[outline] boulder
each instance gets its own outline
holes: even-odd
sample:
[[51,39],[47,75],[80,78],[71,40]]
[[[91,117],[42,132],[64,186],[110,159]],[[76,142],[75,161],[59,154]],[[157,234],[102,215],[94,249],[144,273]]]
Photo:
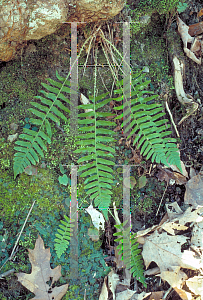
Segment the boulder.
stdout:
[[9,61],[13,59],[17,51],[23,47],[25,41],[36,39],[40,39],[55,32],[64,22],[86,22],[86,23],[110,19],[119,13],[125,5],[125,0],[111,0],[107,1],[101,0],[82,0],[78,1],[72,0],[16,0],[0,0],[0,61]]

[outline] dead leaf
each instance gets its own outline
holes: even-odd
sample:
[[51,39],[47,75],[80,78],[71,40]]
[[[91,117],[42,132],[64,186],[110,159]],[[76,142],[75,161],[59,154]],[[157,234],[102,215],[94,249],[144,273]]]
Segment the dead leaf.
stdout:
[[179,296],[180,296],[182,300],[193,300],[194,299],[191,294],[192,293],[187,292],[182,289],[177,289],[179,288],[174,287],[174,289]]
[[146,176],[141,176],[139,179],[139,189],[143,188],[145,186],[147,182]]
[[200,23],[194,23],[196,24],[189,25],[189,29],[188,31],[189,35],[193,37],[193,36],[198,35],[202,33],[203,33],[203,22],[198,22]]
[[202,300],[203,298],[203,276],[195,276],[191,278],[186,281],[186,283],[190,290],[192,292],[196,295],[200,295]]
[[29,175],[37,175],[37,169],[39,168],[29,165],[31,166],[27,166],[24,170],[25,173]]
[[170,220],[171,220],[180,216],[183,212],[179,206],[177,202],[172,202],[174,203],[170,203],[166,204],[166,208],[169,219]]
[[103,231],[104,229],[104,225],[105,221],[102,213],[101,213],[97,210],[91,205],[89,207],[85,209],[90,215],[94,226],[99,230],[99,228],[100,226]]
[[157,178],[161,181],[165,180],[168,184],[172,178],[173,179],[174,179],[176,183],[177,184],[181,185],[186,183],[187,181],[186,177],[183,175],[177,172],[173,172],[165,168],[164,168],[160,165],[159,165],[156,167],[160,170],[159,171],[157,175]]
[[187,44],[190,43],[192,43],[194,40],[194,38],[190,35],[188,31],[189,31],[189,26],[188,26],[178,17],[177,16],[178,31],[180,34],[185,48],[187,48]]
[[190,204],[194,207],[192,208],[196,208],[199,206],[203,206],[203,177],[202,173],[199,173],[199,174],[193,177],[187,182],[186,186],[186,190],[184,198],[184,201],[186,204]]
[[15,132],[18,128],[19,126],[17,124],[13,123],[11,123],[10,126],[11,129]]
[[197,175],[197,174],[194,168],[190,167],[190,178],[191,178]]
[[184,272],[180,270],[180,267],[175,267],[173,271],[166,271],[160,272],[162,273],[156,276],[159,276],[163,279],[161,280],[166,280],[173,288],[176,287],[180,289],[184,284],[188,277]]
[[201,259],[196,258],[194,252],[185,250],[182,253],[181,249],[181,245],[187,242],[187,238],[181,235],[175,236],[171,236],[164,232],[160,234],[156,231],[148,237],[145,238],[145,243],[143,247],[142,255],[147,269],[149,265],[153,260],[157,264],[161,272],[166,271],[171,271],[171,266],[179,266],[183,268],[188,268],[193,270],[197,270],[203,266]]
[[188,43],[194,44],[195,38],[190,35],[189,32],[189,26],[187,26],[178,16],[177,18],[178,28],[178,32],[180,33],[184,46],[184,51],[189,58],[190,58],[198,64],[201,64],[201,56],[199,59],[195,56],[194,52],[191,51],[191,49],[188,49]]
[[132,176],[130,176],[130,181],[129,178],[124,178],[124,182],[123,180],[124,185],[128,188],[133,189],[136,183],[136,179]]
[[115,293],[116,287],[119,281],[119,276],[112,270],[108,275],[108,286],[113,295],[113,300],[117,299],[116,298]]
[[128,160],[135,162],[133,163],[138,164],[142,161],[142,157],[138,152],[138,150],[135,150],[131,148],[131,149],[133,156]]
[[188,172],[187,172],[184,164],[181,160],[181,163],[182,173],[176,165],[172,165],[169,163],[168,163],[170,167],[172,170],[180,173],[184,176],[188,178]]
[[99,239],[99,232],[97,228],[88,228],[88,234],[91,240],[94,241],[98,241]]
[[8,136],[7,140],[8,142],[12,142],[17,139],[18,135],[18,133],[14,133],[16,134],[10,135]]
[[[30,300],[50,300],[50,298],[56,300],[60,300],[66,293],[68,288],[68,284],[63,285],[59,287],[55,286],[53,289],[52,285],[57,281],[58,281],[61,276],[61,266],[57,266],[56,268],[52,269],[50,267],[50,256],[51,258],[50,248],[45,249],[43,239],[38,235],[38,239],[36,241],[34,250],[28,249],[29,254],[29,259],[31,263],[32,267],[32,273],[30,274],[22,273],[18,273],[14,274],[18,277],[18,281],[30,291],[35,294],[35,297]],[[50,280],[50,277],[52,280],[50,287],[46,282]]]
[[184,231],[188,229],[188,227],[184,225],[178,223],[178,221],[176,222],[172,222],[168,221],[166,222],[163,224],[162,224],[161,228],[165,230],[167,232],[172,235],[175,235],[176,231],[182,231],[182,230]]
[[101,291],[99,298],[99,300],[108,300],[108,285],[107,287],[108,278],[109,277],[105,276]]
[[162,291],[158,291],[156,292],[152,292],[149,299],[147,300],[162,300],[163,296],[164,296],[164,292]]
[[137,291],[133,291],[131,290],[127,289],[124,291],[116,294],[116,300],[128,300],[132,298],[132,297],[136,292]]
[[192,246],[196,246],[197,248],[203,252],[203,221],[201,222],[197,223],[199,224],[194,224],[192,234],[191,240],[191,244]]
[[198,18],[202,16],[203,14],[203,9],[202,9],[198,12],[197,16]]

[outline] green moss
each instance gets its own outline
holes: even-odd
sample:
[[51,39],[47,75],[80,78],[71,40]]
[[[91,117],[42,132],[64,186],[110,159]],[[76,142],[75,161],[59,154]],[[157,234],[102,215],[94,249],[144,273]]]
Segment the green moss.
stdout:
[[[139,33],[141,31],[145,30],[148,26],[147,18],[143,16],[147,16],[151,17],[152,15],[157,13],[161,15],[167,15],[168,17],[169,13],[171,13],[175,14],[177,6],[179,2],[179,0],[150,0],[152,1],[144,0],[140,0],[138,4],[131,3],[131,0],[129,0],[127,6],[129,10],[129,12],[132,18],[132,29],[135,34]],[[149,27],[151,24],[150,22]]]
[[37,203],[39,206],[39,210],[37,214],[40,215],[40,210],[51,213],[55,210],[60,210],[60,198],[57,194],[54,188],[54,178],[49,170],[42,169],[38,169],[38,174],[35,176],[30,176],[24,173],[20,175],[18,179],[14,181],[12,175],[9,175],[9,172],[7,171],[2,172],[0,176],[0,194],[4,196],[0,200],[0,209],[3,216],[6,222],[10,222],[16,211],[23,211],[29,206],[30,208],[35,198]]
[[28,66],[28,61],[24,63],[27,67],[22,66],[22,62],[19,60],[17,60],[6,64],[2,69],[0,73],[0,95],[1,93],[0,101],[0,105],[4,103],[9,103],[10,106],[20,101],[23,103],[30,101],[36,93],[40,83],[40,81],[36,75],[37,74],[34,69]]

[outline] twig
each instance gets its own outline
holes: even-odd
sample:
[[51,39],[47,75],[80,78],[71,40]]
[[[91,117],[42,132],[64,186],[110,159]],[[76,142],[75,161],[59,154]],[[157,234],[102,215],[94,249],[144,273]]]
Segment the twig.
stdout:
[[157,216],[162,202],[165,194],[168,187],[168,183],[167,181],[167,185],[165,189],[162,197],[157,211],[156,216]]
[[10,256],[4,263],[0,269],[1,270],[5,264],[6,264],[8,260],[11,260],[13,256],[18,243],[24,228],[31,212],[36,201],[37,200],[34,200],[32,205],[29,211],[25,221],[23,225],[19,235],[16,242],[14,247]]
[[0,275],[0,279],[2,279],[2,278],[7,276],[13,273],[14,271],[15,273],[15,269],[14,268],[12,269],[7,271],[1,274]]
[[169,108],[167,101],[167,93],[165,96],[165,100],[166,108],[169,114],[170,118],[175,130],[178,137],[180,137],[179,133],[173,119],[173,117]]
[[171,286],[166,292],[162,299],[165,300],[166,300],[173,289]]
[[26,224],[30,214],[36,201],[37,200],[34,200],[32,205],[29,211],[25,221],[19,235],[14,247],[11,254],[9,258],[9,260],[11,260],[16,247],[17,247],[18,242],[20,238],[24,228]]

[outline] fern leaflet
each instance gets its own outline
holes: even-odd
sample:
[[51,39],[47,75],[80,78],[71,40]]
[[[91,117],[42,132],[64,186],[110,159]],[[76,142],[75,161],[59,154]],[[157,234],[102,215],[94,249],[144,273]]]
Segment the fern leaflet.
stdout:
[[[55,240],[54,238],[55,243],[54,245],[57,256],[60,260],[61,255],[65,252],[68,247],[70,238],[72,235],[71,230],[72,232],[72,227],[75,225],[70,223],[70,220],[67,216],[64,215],[65,222],[64,220],[61,220],[62,225],[61,223],[59,226],[61,229],[57,229],[58,233],[55,234],[56,238]],[[71,220],[74,221],[72,218]]]
[[[98,103],[95,103],[105,97],[109,93],[105,93],[95,98],[91,97],[89,98],[94,102],[86,105],[81,105],[77,108],[88,109],[92,109],[92,111],[78,114],[78,122],[82,126],[78,129],[82,133],[77,137],[81,140],[75,143],[83,147],[82,148],[75,150],[74,153],[82,153],[82,157],[76,162],[81,163],[86,163],[86,165],[79,167],[78,172],[83,171],[81,177],[87,177],[85,181],[85,189],[87,189],[87,194],[90,194],[90,199],[94,199],[94,204],[99,207],[100,211],[102,209],[105,216],[107,219],[107,208],[109,207],[111,200],[111,189],[113,182],[113,177],[112,175],[113,171],[111,167],[115,164],[111,159],[114,158],[115,149],[105,144],[116,140],[111,136],[116,133],[112,130],[106,128],[117,124],[103,119],[112,113],[104,112],[98,112],[97,110],[102,107],[112,99],[106,99]],[[84,119],[87,117],[91,117],[92,118]]]
[[60,124],[60,119],[67,120],[65,116],[61,111],[68,113],[71,111],[64,105],[66,103],[70,103],[69,99],[67,99],[63,92],[70,93],[70,87],[69,89],[70,82],[65,78],[60,76],[56,70],[56,76],[59,81],[48,79],[50,85],[43,83],[40,84],[49,91],[47,92],[43,90],[39,91],[44,95],[42,96],[35,96],[35,98],[41,101],[41,103],[35,102],[30,103],[36,108],[32,108],[28,109],[38,118],[31,118],[30,120],[32,123],[40,126],[39,131],[35,131],[24,128],[23,129],[24,134],[22,134],[18,137],[22,140],[17,140],[14,144],[19,145],[13,148],[18,151],[14,155],[14,179],[19,174],[23,172],[26,167],[30,165],[35,165],[39,160],[39,155],[44,158],[43,150],[47,151],[46,147],[45,142],[51,143],[51,138],[52,134],[51,129],[50,120],[56,123]]
[[[126,125],[124,132],[131,131],[127,138],[129,138],[136,133],[136,135],[133,144],[138,143],[136,148],[141,148],[141,152],[147,159],[151,158],[152,162],[162,163],[168,166],[168,163],[176,165],[181,171],[181,163],[179,153],[176,144],[176,139],[168,137],[172,132],[168,130],[166,125],[167,119],[159,119],[166,114],[162,111],[162,105],[158,103],[155,103],[154,99],[158,97],[157,95],[147,96],[145,95],[150,91],[143,91],[144,87],[148,86],[150,80],[143,82],[145,74],[138,73],[133,75],[133,79],[131,85],[134,89],[131,94],[130,109],[128,102],[114,109],[120,110],[126,108],[125,112],[126,118],[122,126]],[[113,92],[122,94],[122,90],[121,88]],[[114,101],[121,101],[124,96],[120,96]],[[123,80],[120,80],[117,85],[122,85]],[[115,118],[116,119],[122,118],[123,114],[122,114]]]
[[[118,255],[122,254],[122,258],[121,258],[124,262],[126,266],[126,268],[130,270],[131,274],[140,282],[146,287],[147,287],[145,280],[144,273],[143,275],[144,269],[142,257],[139,253],[141,252],[141,249],[138,249],[139,244],[137,243],[136,234],[136,233],[131,236],[130,232],[130,228],[126,228],[124,231],[124,227],[128,221],[127,219],[125,222],[118,225],[113,225],[117,228],[122,231],[112,234],[115,236],[119,236],[119,238],[115,239],[115,241],[120,243],[117,247],[118,251],[119,249]],[[123,260],[123,254],[125,254],[125,258]]]

